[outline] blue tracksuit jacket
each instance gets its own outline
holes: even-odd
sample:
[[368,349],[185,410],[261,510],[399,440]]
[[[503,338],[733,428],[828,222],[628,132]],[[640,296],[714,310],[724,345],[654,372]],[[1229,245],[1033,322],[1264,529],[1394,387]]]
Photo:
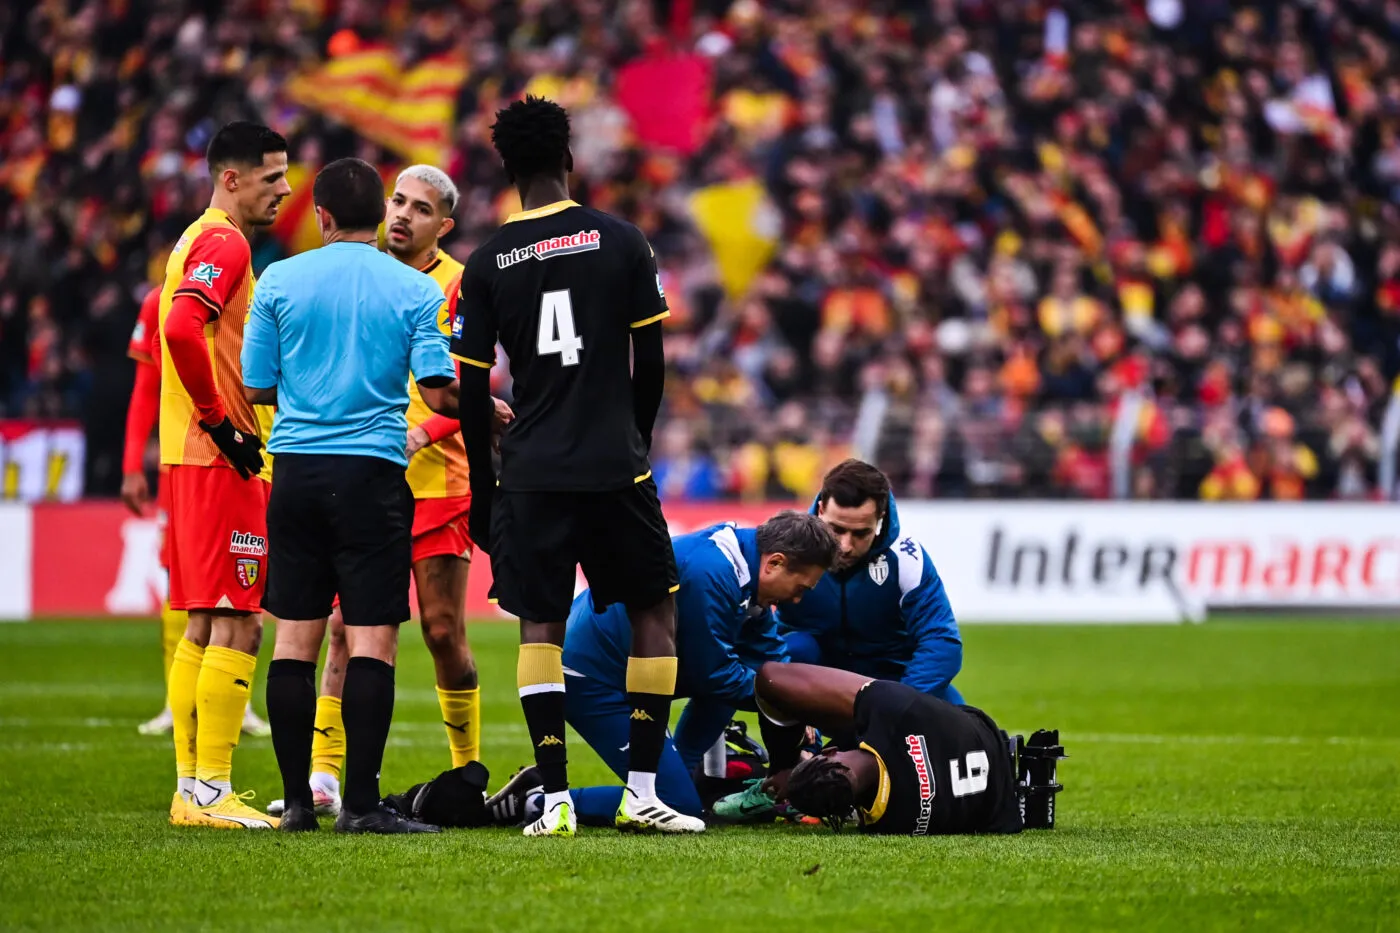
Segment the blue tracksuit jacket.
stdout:
[[962,648],[958,626],[941,580],[928,554],[914,537],[902,533],[895,501],[890,495],[885,522],[867,556],[848,571],[826,574],[799,604],[781,607],[778,627],[786,642],[792,661],[818,664],[900,682],[955,704],[964,701],[952,682],[962,666]]

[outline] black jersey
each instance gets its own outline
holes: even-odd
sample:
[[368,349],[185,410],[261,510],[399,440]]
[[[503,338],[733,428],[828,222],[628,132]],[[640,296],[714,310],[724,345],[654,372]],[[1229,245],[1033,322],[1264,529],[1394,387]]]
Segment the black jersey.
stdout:
[[641,481],[650,471],[646,447],[636,422],[631,379],[631,333],[634,328],[652,325],[669,315],[653,254],[644,236],[635,226],[600,211],[565,201],[515,215],[469,257],[463,275],[451,348],[453,356],[468,365],[491,367],[498,340],[510,361],[515,419],[502,439],[500,486],[511,491],[599,491],[620,489]]
[[863,687],[855,700],[854,723],[859,746],[875,753],[881,764],[881,778],[874,805],[862,814],[862,831],[876,834],[917,835],[1020,832],[1022,825],[1010,750],[995,723],[979,709],[951,704],[895,682],[876,680]]

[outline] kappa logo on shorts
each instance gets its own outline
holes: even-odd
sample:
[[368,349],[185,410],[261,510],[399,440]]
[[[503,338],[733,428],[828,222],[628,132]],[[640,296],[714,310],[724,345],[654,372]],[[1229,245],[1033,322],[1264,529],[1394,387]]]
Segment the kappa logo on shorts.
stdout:
[[244,532],[232,531],[229,553],[262,556],[267,553],[267,543],[265,537],[259,536]]
[[260,576],[260,562],[252,558],[238,558],[236,562],[236,572],[239,583],[245,589],[250,589],[257,583]]
[[601,234],[596,230],[578,232],[574,234],[544,239],[532,244],[496,254],[498,269],[504,269],[521,262],[531,259],[544,260],[552,257],[601,249]]

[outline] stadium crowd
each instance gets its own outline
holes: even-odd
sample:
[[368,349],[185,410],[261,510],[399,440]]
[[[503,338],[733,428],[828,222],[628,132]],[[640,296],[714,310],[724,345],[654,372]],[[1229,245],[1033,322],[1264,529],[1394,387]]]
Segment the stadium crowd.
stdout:
[[[663,498],[809,497],[827,468],[855,450],[883,467],[899,495],[1249,499],[1366,498],[1381,495],[1386,414],[1400,362],[1400,10],[1395,0],[1229,3],[1224,0],[822,0],[554,0],[370,3],[365,0],[19,0],[0,13],[0,415],[84,418],[89,442],[88,493],[116,493],[130,365],[123,354],[137,306],[177,236],[209,196],[200,155],[217,125],[240,116],[262,118],[291,140],[293,162],[314,166],[347,154],[388,166],[406,161],[286,94],[293,74],[368,43],[390,42],[406,63],[449,52],[469,61],[447,168],[464,192],[449,250],[461,259],[516,206],[488,142],[490,113],[526,91],[558,99],[574,114],[578,200],[637,222],[654,245],[673,312],[666,343],[670,377],[653,459]],[[754,190],[763,197],[709,217],[700,194]],[[639,93],[624,72],[642,63],[675,104]],[[272,236],[254,243],[257,268],[286,253],[288,240]],[[691,111],[673,79],[699,74],[706,92]]]

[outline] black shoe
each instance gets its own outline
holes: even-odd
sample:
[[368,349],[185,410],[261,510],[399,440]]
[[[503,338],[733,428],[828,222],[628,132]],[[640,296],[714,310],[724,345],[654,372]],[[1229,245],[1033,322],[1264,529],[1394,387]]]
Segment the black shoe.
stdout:
[[439,827],[407,819],[381,805],[364,814],[354,814],[343,808],[335,823],[335,831],[339,833],[356,834],[368,833],[375,834],[440,833]]
[[285,832],[305,832],[318,831],[320,827],[313,808],[309,808],[299,803],[291,803],[286,806],[280,819],[278,830]]
[[523,819],[525,801],[530,794],[542,790],[542,778],[539,769],[533,765],[521,769],[494,795],[486,799],[486,808],[496,826],[520,826]]

